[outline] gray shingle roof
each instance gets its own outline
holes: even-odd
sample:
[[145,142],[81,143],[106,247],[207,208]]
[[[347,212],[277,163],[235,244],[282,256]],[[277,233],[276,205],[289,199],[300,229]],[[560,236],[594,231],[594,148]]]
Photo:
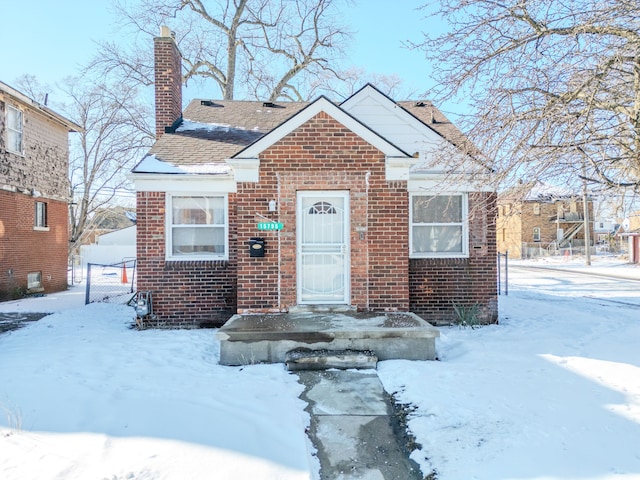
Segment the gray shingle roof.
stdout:
[[482,155],[479,151],[466,136],[439,110],[429,101],[424,100],[422,101],[400,101],[396,103],[413,115],[449,142],[473,157],[478,157]]
[[[272,103],[257,101],[238,101],[200,100],[191,101],[184,111],[182,125],[173,133],[166,133],[159,138],[148,153],[159,160],[177,165],[193,165],[223,162],[289,119],[312,102],[286,102]],[[430,102],[403,101],[398,104],[450,142],[459,147],[470,144],[466,137]],[[135,167],[134,172],[142,173],[142,169]]]
[[[152,147],[149,153],[156,156],[159,160],[181,165],[222,162],[254,142],[304,108],[310,102],[291,102],[272,104],[255,101],[211,101],[193,100],[183,112],[184,123],[173,133],[167,133],[161,136]],[[139,168],[134,168],[134,172],[141,172]]]
[[288,102],[272,103],[256,101],[210,101],[210,106],[201,104],[207,101],[195,100],[188,105],[183,114],[185,119],[206,123],[225,125],[230,127],[244,130],[259,131],[263,133],[267,133],[307,106],[311,102]]

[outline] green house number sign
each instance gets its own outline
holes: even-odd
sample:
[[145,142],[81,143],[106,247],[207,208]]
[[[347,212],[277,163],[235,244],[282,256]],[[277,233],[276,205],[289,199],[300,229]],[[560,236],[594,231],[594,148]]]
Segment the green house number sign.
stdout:
[[260,230],[282,230],[284,226],[284,224],[280,222],[258,222],[257,225],[257,229]]

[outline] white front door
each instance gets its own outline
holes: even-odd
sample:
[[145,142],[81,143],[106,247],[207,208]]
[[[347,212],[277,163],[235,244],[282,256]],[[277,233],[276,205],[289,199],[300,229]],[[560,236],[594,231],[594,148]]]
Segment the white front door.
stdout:
[[298,191],[297,206],[297,238],[298,304],[349,304],[349,193],[345,191]]

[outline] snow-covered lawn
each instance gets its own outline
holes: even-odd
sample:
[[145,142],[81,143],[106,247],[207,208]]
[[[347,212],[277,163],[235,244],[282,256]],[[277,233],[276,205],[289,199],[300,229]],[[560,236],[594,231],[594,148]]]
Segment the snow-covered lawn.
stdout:
[[308,448],[304,430],[308,423],[304,402],[297,398],[303,389],[295,376],[287,374],[281,365],[258,365],[242,368],[217,366],[218,347],[213,330],[131,330],[132,308],[113,305],[93,304],[52,315],[19,330],[0,336],[0,480],[75,479],[141,480],[162,479],[308,479],[310,468]]
[[[255,365],[242,368],[220,366],[214,330],[131,330],[132,309],[113,305],[82,305],[84,293],[78,287],[62,294],[0,304],[0,311],[49,311],[58,312],[19,330],[0,335],[0,480],[61,479],[136,480],[317,479],[319,470],[304,432],[309,420],[296,376],[286,373],[282,365]],[[439,480],[587,480],[640,479],[640,309],[623,303],[606,303],[590,297],[618,294],[585,278],[560,281],[512,269],[509,297],[500,297],[500,325],[475,329],[444,328],[437,348],[441,362],[386,361],[377,368],[386,389],[417,408],[408,424],[423,449],[413,454],[426,473],[436,469]],[[640,268],[611,265],[606,270],[640,278]],[[640,283],[615,299],[639,303]]]

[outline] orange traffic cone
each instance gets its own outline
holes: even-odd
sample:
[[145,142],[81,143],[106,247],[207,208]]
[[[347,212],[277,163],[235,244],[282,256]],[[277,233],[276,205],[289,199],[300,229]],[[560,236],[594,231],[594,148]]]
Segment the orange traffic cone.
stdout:
[[126,267],[126,264],[123,265],[123,266],[121,278],[121,283],[123,284],[127,284],[128,282]]

